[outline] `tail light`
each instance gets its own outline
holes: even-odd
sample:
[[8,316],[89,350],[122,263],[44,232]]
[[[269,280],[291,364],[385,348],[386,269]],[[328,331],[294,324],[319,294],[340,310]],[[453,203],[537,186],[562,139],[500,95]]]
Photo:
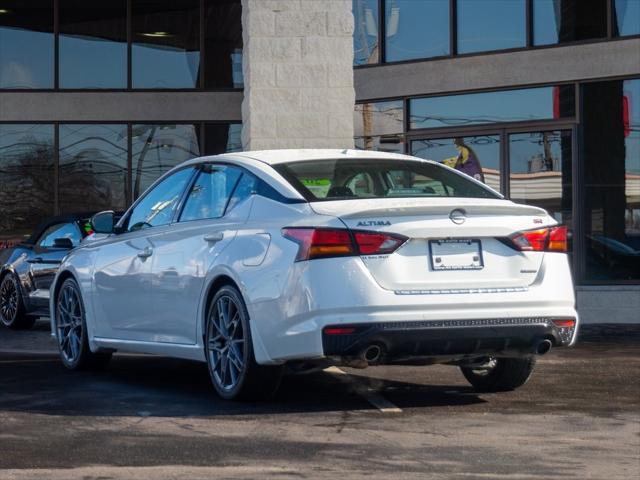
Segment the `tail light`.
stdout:
[[283,236],[299,244],[299,250],[295,260],[300,261],[321,258],[362,255],[390,254],[406,242],[407,238],[399,235],[375,232],[355,231],[344,229],[312,228],[298,228],[293,227],[283,229]]
[[524,251],[536,251],[563,252],[567,251],[567,226],[556,226],[551,227],[520,232],[509,237],[510,242],[517,250]]

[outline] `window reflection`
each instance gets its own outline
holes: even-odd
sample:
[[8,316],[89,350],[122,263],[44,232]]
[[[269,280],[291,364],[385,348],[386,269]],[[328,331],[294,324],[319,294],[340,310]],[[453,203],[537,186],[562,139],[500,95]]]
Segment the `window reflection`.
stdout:
[[21,240],[22,236],[30,234],[32,229],[41,221],[54,213],[54,125],[12,124],[0,124],[0,249]]
[[91,3],[81,0],[60,0],[60,26],[59,51],[60,59],[60,88],[125,88],[127,84],[127,70],[126,0],[111,0]]
[[133,2],[132,35],[133,39],[132,52],[132,80],[134,88],[194,88],[198,86],[200,60],[199,41],[199,0],[184,0],[180,2],[169,0],[137,0]]
[[586,229],[586,280],[594,282],[613,280],[640,280],[640,79],[636,80],[589,83],[583,85],[583,134],[585,188],[584,195],[586,206],[584,218]]
[[533,8],[534,18],[534,45],[541,45],[561,43],[574,41],[607,37],[607,9],[606,2],[599,0],[534,0]]
[[442,97],[419,98],[410,100],[410,129],[424,128],[463,126],[491,123],[563,118],[575,116],[575,97],[573,85],[563,86],[468,94]]
[[124,210],[127,204],[127,128],[125,124],[96,125],[92,124],[66,124],[59,127],[59,207],[61,213],[72,213],[80,211]]
[[480,135],[474,136],[418,140],[411,142],[412,155],[439,162],[456,169],[485,183],[495,190],[500,191],[500,135]]
[[354,64],[358,65],[379,63],[379,41],[378,37],[379,21],[378,0],[353,0],[353,13],[355,22],[354,35]]
[[458,53],[466,53],[524,47],[526,43],[526,0],[457,0],[458,48]]
[[402,100],[393,100],[395,101],[373,102],[362,104],[356,104],[354,112],[354,127],[356,148],[368,150],[374,150],[400,153],[404,153],[404,109]]
[[242,124],[216,124],[210,123],[204,125],[204,130],[205,143],[203,153],[205,155],[213,155],[228,152],[236,152],[242,150],[241,137]]
[[199,142],[199,125],[187,124],[133,124],[132,129],[132,167],[133,199],[137,198],[158,178],[167,171],[182,162],[200,155]]
[[4,11],[0,16],[0,88],[11,89],[38,89],[53,88],[54,54],[53,21],[53,0],[10,0],[1,2],[0,7]]
[[624,36],[629,35],[636,35],[640,34],[640,1],[636,0],[615,0],[613,5],[614,11],[614,35]]
[[534,205],[545,209],[560,223],[568,226],[571,232],[573,228],[572,209],[572,136],[570,131],[564,130],[516,134],[510,134],[509,139],[509,156],[510,168],[509,183],[510,197],[514,202]]
[[226,88],[243,88],[242,65],[242,49],[243,45],[242,36],[241,18],[242,8],[240,0],[206,0],[204,17],[205,39],[205,60],[204,64],[205,72],[205,89]]
[[386,2],[385,17],[385,53],[386,61],[397,61],[448,55],[450,51],[449,16],[449,0],[425,0],[417,2],[413,0],[391,0]]

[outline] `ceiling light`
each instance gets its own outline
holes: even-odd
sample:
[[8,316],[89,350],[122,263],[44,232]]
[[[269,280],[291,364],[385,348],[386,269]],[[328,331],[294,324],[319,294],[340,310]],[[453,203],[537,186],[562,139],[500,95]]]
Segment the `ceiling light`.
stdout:
[[7,14],[11,13],[11,10],[7,9],[0,8],[0,14]]

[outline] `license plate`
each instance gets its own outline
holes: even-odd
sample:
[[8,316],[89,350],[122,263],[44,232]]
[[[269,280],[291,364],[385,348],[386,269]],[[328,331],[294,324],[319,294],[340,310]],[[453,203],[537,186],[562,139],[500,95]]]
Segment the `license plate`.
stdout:
[[429,245],[431,266],[434,271],[451,270],[478,270],[483,268],[483,262],[481,242],[477,239],[444,239],[442,240],[430,240]]

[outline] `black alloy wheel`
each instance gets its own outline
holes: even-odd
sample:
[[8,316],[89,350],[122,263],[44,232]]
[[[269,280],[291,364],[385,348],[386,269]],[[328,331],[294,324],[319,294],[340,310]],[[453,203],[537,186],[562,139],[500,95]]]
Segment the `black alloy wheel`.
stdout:
[[205,340],[205,354],[212,382],[219,396],[228,400],[262,400],[272,397],[278,388],[282,373],[282,366],[263,366],[256,363],[252,345],[249,316],[244,302],[239,292],[235,287],[228,285],[221,288],[214,297],[209,307],[206,321]]
[[0,321],[7,327],[13,329],[30,329],[34,324],[37,318],[28,316],[23,302],[18,280],[13,273],[7,273],[2,279],[0,283]]

